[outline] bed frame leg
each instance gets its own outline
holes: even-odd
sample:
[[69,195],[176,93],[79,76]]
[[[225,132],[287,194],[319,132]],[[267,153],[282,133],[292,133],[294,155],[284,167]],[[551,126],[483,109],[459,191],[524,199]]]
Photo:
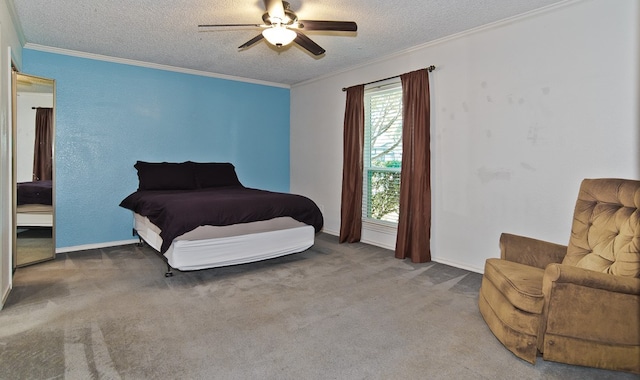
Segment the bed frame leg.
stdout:
[[[132,228],[132,232],[133,236],[137,236],[140,242],[136,243],[136,246],[140,247],[144,247],[145,243],[145,242],[139,234],[135,228]],[[172,268],[167,261],[167,271],[164,276],[168,278],[173,276]]]
[[139,247],[144,247],[144,241],[141,237],[134,228],[133,230],[132,228],[132,232],[133,236],[137,236],[139,240],[139,242],[135,245]]

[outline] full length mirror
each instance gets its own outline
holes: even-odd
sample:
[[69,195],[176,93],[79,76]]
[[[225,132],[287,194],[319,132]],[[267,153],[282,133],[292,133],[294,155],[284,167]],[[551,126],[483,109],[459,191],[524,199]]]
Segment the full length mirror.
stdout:
[[14,207],[14,268],[53,259],[55,255],[55,211],[54,180],[55,92],[55,80],[14,72],[12,79],[13,105],[13,159]]

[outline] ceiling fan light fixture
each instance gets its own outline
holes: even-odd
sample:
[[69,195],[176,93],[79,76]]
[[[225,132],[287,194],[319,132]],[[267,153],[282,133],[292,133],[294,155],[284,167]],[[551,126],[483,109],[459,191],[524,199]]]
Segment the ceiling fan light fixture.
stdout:
[[285,46],[291,43],[295,39],[297,35],[295,31],[289,29],[281,25],[275,25],[262,31],[262,34],[267,41],[271,44],[275,46],[280,47]]

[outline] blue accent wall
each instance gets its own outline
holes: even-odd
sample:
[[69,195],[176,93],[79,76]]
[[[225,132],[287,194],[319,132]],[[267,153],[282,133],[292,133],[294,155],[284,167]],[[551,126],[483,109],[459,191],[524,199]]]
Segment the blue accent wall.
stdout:
[[132,239],[132,213],[118,206],[120,201],[137,188],[137,175],[133,166],[136,161],[212,161],[233,163],[244,186],[284,192],[289,192],[289,133],[290,89],[187,74],[25,49],[23,53],[23,73],[55,79],[56,89],[55,177],[56,181],[56,244],[59,248]]

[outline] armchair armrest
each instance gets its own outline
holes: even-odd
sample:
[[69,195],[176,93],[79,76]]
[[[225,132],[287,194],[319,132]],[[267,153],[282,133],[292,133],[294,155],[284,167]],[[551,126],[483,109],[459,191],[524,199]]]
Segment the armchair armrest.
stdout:
[[545,270],[543,281],[543,294],[545,289],[551,287],[552,283],[560,284],[561,283],[567,283],[583,287],[602,290],[612,292],[640,296],[640,278],[617,276],[609,274],[562,264],[550,264]]
[[505,233],[502,233],[500,237],[500,247],[502,259],[527,265],[543,269],[550,263],[561,263],[565,255],[567,250],[566,246],[522,236]]
[[[573,355],[581,358],[571,359],[573,363],[582,363],[582,360],[595,360],[601,353],[597,347],[629,346],[640,346],[640,278],[625,277],[594,271],[565,264],[550,264],[545,270],[542,286],[542,292],[545,299],[543,314],[544,324],[540,326],[539,334],[544,337],[544,346],[542,350],[549,358],[551,350],[556,354],[572,341],[591,342],[587,349],[574,351]],[[623,354],[618,350],[620,360],[634,363],[637,369],[638,362],[637,351],[630,350]]]

